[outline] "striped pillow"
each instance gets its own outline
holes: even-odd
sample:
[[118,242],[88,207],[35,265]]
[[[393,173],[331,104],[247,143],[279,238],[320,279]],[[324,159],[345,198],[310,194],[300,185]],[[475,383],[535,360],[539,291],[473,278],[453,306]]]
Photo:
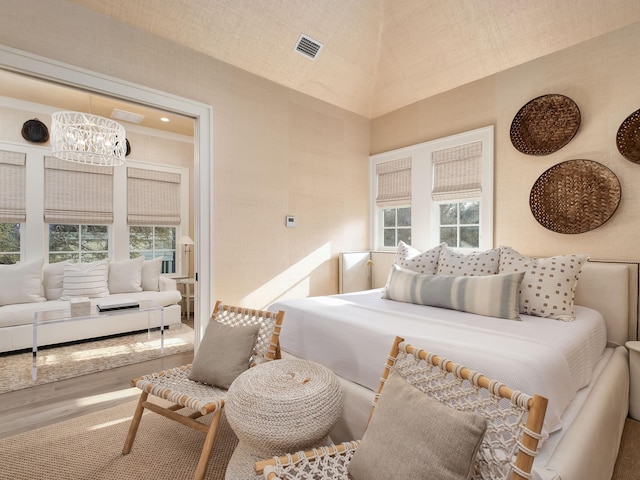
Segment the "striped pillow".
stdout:
[[426,275],[418,274],[393,264],[387,287],[383,294],[383,298],[404,302],[450,309],[488,316],[516,320],[520,320],[519,313],[519,293],[520,285],[524,276],[524,272],[478,276]]
[[84,297],[95,298],[104,297],[109,295],[108,284],[108,258],[97,262],[76,264],[72,263],[65,264],[64,268],[63,289],[61,299],[66,300],[76,297]]

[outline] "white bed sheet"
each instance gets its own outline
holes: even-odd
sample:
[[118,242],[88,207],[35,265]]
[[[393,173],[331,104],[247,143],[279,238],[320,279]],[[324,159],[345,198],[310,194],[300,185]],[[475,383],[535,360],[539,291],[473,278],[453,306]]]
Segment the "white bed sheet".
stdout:
[[589,384],[595,367],[606,346],[606,327],[601,315],[593,309],[576,306],[576,321],[567,322],[523,315],[520,322],[382,299],[380,289],[363,292],[282,301],[271,305],[270,310],[285,310],[285,316],[280,339],[282,349],[294,355],[326,365],[342,377],[375,391],[388,353],[396,335],[404,337],[408,342],[465,365],[518,390],[547,397],[549,401],[543,432],[545,436],[561,428],[563,413],[579,389]]

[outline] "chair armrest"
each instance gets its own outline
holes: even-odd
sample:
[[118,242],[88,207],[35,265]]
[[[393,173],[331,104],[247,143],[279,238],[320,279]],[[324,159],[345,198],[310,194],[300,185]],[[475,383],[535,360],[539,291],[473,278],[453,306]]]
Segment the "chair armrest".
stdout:
[[176,281],[172,278],[165,276],[160,275],[159,280],[159,291],[164,291],[177,290],[177,285]]

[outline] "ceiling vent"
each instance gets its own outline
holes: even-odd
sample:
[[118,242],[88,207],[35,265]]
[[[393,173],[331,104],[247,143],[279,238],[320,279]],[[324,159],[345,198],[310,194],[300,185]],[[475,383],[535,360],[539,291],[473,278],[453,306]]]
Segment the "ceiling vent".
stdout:
[[140,124],[143,119],[144,119],[144,115],[139,114],[115,108],[112,112],[111,117],[112,118],[136,124]]
[[296,45],[294,51],[298,53],[314,60],[316,58],[323,46],[321,43],[303,34],[302,34],[298,40]]

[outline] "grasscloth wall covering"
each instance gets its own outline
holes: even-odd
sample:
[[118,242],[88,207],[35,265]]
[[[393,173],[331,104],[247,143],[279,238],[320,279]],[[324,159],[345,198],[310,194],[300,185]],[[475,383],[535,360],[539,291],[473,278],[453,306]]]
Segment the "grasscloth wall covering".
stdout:
[[[373,120],[371,151],[377,153],[445,136],[491,124],[495,125],[495,183],[494,241],[496,245],[508,245],[528,254],[544,256],[561,253],[589,253],[593,259],[622,260],[640,260],[640,217],[640,166],[625,159],[616,148],[616,133],[621,123],[640,106],[640,70],[636,66],[640,60],[640,23],[631,26],[428,99]],[[536,221],[529,208],[529,194],[537,178],[551,166],[570,159],[586,159],[600,162],[614,172],[621,182],[622,196],[618,209],[609,221],[597,229],[582,234],[566,235],[547,230]],[[582,120],[577,134],[567,146],[548,156],[531,156],[521,153],[512,146],[509,133],[512,120],[520,108],[533,98],[549,93],[563,94],[573,99],[580,109]]]
[[[0,17],[0,43],[18,49],[211,105],[213,110],[214,238],[211,246],[214,268],[213,286],[215,296],[229,303],[261,308],[283,295],[303,296],[336,293],[338,288],[337,257],[340,251],[368,248],[368,164],[370,125],[369,120],[247,73],[239,69],[186,49],[64,0],[5,0]],[[285,215],[295,215],[297,227],[288,229],[284,226]],[[138,144],[132,139],[132,146],[137,152]]]

